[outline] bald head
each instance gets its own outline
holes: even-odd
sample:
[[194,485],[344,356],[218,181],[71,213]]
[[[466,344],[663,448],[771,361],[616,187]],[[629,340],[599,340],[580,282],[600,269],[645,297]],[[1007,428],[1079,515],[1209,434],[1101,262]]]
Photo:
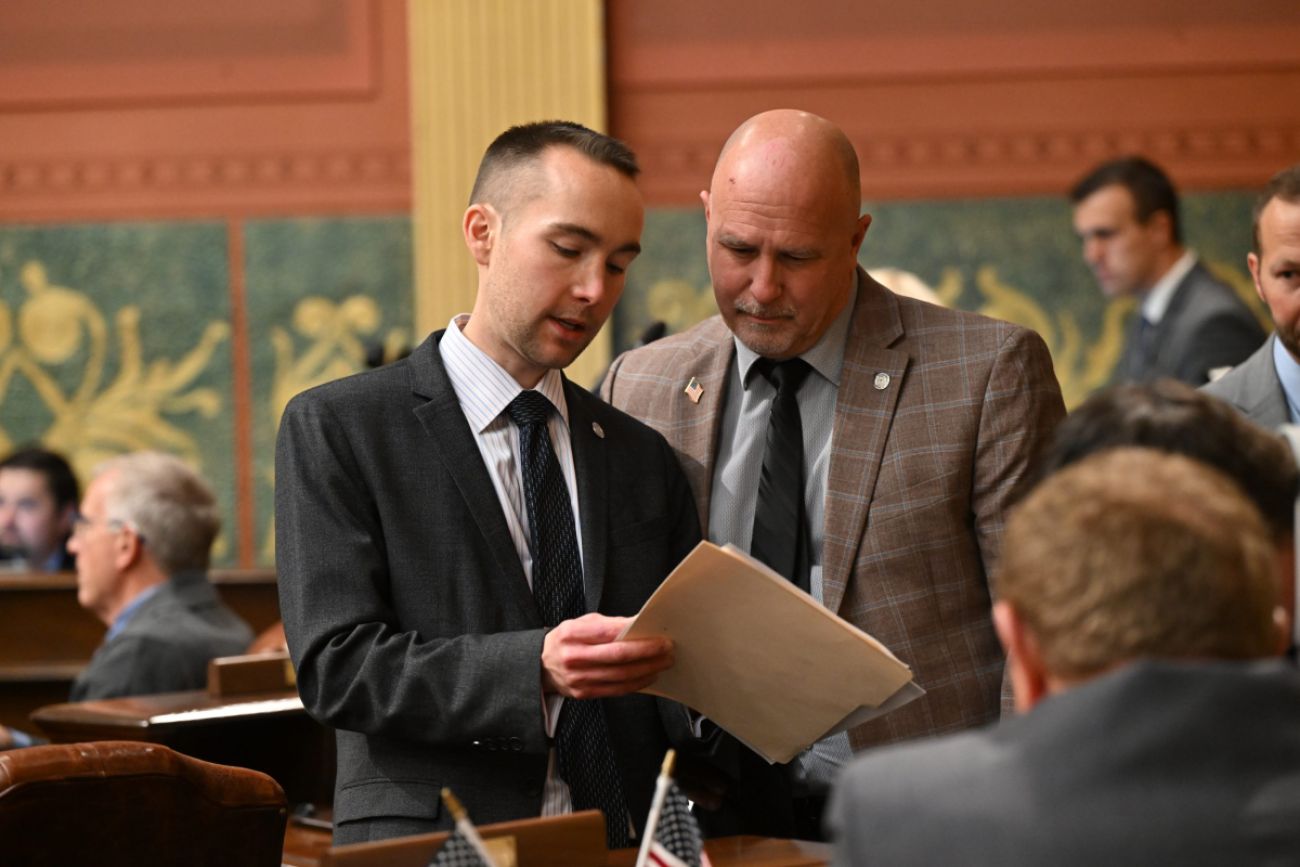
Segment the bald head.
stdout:
[[702,193],[709,233],[709,268],[719,309],[731,330],[748,348],[765,357],[781,360],[801,355],[816,345],[844,310],[852,295],[858,252],[871,219],[860,215],[859,161],[844,131],[823,118],[797,110],[774,110],[757,115],[744,122],[727,140],[716,164],[709,191]]
[[754,175],[763,176],[769,183],[786,182],[794,191],[802,187],[809,193],[829,194],[851,214],[850,219],[857,218],[861,200],[859,162],[852,144],[841,129],[826,119],[807,112],[791,109],[777,109],[758,114],[743,122],[728,138],[719,155],[711,181],[711,192],[718,195],[720,185],[732,188]]

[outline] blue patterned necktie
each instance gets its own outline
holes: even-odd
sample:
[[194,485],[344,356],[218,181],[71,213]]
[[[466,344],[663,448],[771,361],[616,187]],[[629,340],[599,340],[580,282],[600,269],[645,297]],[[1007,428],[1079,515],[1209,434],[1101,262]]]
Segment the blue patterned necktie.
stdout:
[[[547,421],[553,406],[541,392],[525,389],[510,404],[506,410],[520,432],[521,469],[530,533],[533,591],[540,612],[548,628],[587,613],[580,560],[569,493],[549,437]],[[598,700],[565,699],[555,735],[560,775],[569,786],[574,810],[600,809],[606,817],[607,844],[612,848],[624,848],[630,845],[628,815],[602,705]]]
[[797,392],[812,368],[799,357],[780,362],[760,357],[753,366],[777,389],[771,407],[763,457],[750,550],[751,555],[769,566],[806,592],[810,591],[810,551],[804,501],[803,435]]

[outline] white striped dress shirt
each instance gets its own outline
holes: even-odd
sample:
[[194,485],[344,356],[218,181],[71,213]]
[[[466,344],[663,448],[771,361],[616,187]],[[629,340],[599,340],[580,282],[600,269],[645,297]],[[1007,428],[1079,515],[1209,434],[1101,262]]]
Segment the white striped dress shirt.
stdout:
[[[504,369],[461,333],[469,317],[463,314],[453,318],[439,344],[440,354],[458,401],[468,421],[502,507],[511,536],[530,587],[532,583],[532,558],[529,524],[520,471],[519,429],[510,419],[505,409],[523,389]],[[581,517],[578,507],[576,477],[562,377],[558,370],[548,370],[536,387],[558,410],[549,417],[548,432],[569,493],[581,563],[582,549]],[[540,815],[557,815],[572,812],[570,792],[566,783],[557,776],[555,749],[551,749]],[[564,697],[548,696],[543,707],[548,736],[553,737]]]

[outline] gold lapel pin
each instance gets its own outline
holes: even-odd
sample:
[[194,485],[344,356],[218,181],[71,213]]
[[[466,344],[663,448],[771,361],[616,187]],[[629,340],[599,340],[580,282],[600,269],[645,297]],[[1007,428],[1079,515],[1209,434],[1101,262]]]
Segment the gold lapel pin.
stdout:
[[686,386],[684,392],[693,403],[697,405],[704,391],[703,387],[694,376],[692,377]]

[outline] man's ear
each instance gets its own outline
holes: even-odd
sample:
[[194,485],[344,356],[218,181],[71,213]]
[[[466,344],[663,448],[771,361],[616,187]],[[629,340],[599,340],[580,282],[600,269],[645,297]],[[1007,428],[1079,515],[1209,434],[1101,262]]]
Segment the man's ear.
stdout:
[[1267,305],[1268,301],[1263,292],[1260,279],[1260,271],[1261,263],[1258,254],[1252,251],[1247,254],[1247,265],[1256,291],[1259,298]]
[[1146,223],[1148,231],[1160,235],[1167,244],[1171,246],[1175,243],[1173,231],[1173,219],[1171,214],[1164,210],[1157,210],[1150,215]]
[[709,191],[705,190],[702,190],[699,195],[703,205],[706,222],[708,221],[710,214],[710,200]]
[[462,229],[466,245],[477,264],[486,267],[490,261],[490,255],[498,237],[501,223],[500,216],[492,205],[485,203],[473,203],[464,213]]
[[1008,601],[997,601],[993,607],[993,619],[996,632],[1006,654],[1009,674],[1014,694],[1016,712],[1026,713],[1048,694],[1048,675],[1037,640],[1022,617]]
[[138,562],[144,556],[143,539],[134,527],[127,525],[116,536],[114,542],[114,561],[118,571],[123,572]]
[[854,260],[856,259],[872,220],[871,214],[863,214],[857,219],[854,232],[852,239],[852,248]]

